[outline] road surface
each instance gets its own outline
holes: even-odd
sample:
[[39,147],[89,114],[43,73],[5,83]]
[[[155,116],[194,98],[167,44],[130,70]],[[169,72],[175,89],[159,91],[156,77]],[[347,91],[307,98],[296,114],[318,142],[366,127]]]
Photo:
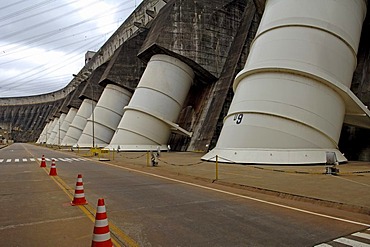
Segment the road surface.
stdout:
[[[141,171],[135,171],[129,168],[96,161],[78,156],[71,152],[62,152],[28,144],[14,144],[0,150],[0,194],[1,198],[0,231],[1,245],[10,246],[90,246],[94,224],[94,215],[98,198],[105,198],[108,218],[111,225],[112,238],[115,245],[150,246],[313,246],[339,239],[354,233],[369,234],[370,221],[368,216],[351,218],[349,214],[333,217],[329,214],[315,213],[315,206],[310,210],[289,206],[283,202],[271,202],[257,196],[247,196],[234,189],[216,187],[210,184],[186,182]],[[73,194],[78,173],[83,175],[84,191],[89,205],[73,207],[69,203]],[[56,161],[58,177],[51,177],[47,174],[53,157]],[[46,169],[38,166],[42,155],[49,159]]]

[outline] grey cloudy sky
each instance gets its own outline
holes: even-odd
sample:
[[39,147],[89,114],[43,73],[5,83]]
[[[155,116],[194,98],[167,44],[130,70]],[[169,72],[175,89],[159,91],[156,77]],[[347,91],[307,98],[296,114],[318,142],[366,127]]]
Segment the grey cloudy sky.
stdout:
[[142,0],[11,0],[9,1],[0,1],[0,97],[16,97],[41,94],[55,91],[62,88],[70,82],[73,74],[77,74],[84,65],[84,56],[87,50],[97,51],[112,34],[133,11]]

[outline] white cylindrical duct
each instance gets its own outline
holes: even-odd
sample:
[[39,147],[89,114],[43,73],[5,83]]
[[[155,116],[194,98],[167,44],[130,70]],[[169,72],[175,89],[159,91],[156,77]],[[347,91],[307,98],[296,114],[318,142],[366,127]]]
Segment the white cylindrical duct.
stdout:
[[62,145],[65,146],[71,146],[75,145],[80,137],[89,117],[90,117],[93,111],[96,104],[96,102],[89,99],[84,99],[73,120],[69,127],[67,132],[64,138],[63,137]]
[[366,3],[362,0],[267,0],[265,11],[245,66],[237,76],[234,83],[234,97],[224,123],[216,148],[201,159],[214,160],[216,154],[223,162],[291,164],[326,163],[326,152],[334,152],[339,162],[347,161],[337,148],[346,108],[344,100],[338,92],[338,88],[350,87],[354,70],[356,66],[356,57],[362,26],[366,13]]
[[49,126],[51,122],[48,122],[45,126],[40,135],[36,143],[41,144],[46,142],[46,134],[48,129],[48,125]]
[[43,129],[38,138],[36,142],[36,144],[40,144],[43,143],[43,142],[45,138],[46,129],[48,124],[47,122]]
[[154,55],[150,60],[132,97],[128,105],[120,122],[116,132],[112,139],[108,148],[112,149],[127,150],[146,150],[157,149],[158,145],[163,150],[167,149],[167,144],[171,131],[171,127],[177,119],[192,83],[194,77],[194,73],[190,67],[178,59],[165,55]]
[[59,118],[54,118],[49,127],[46,134],[46,138],[45,143],[47,144],[51,144],[52,139],[53,139],[52,135],[52,131],[57,123],[58,119]]
[[111,84],[108,84],[105,88],[95,108],[93,113],[88,120],[82,134],[77,143],[78,147],[91,147],[93,142],[95,147],[103,147],[107,146],[110,142],[113,136],[122,117],[124,108],[128,103],[132,95],[132,93],[125,89],[119,86]]
[[58,117],[54,119],[56,120],[56,122],[50,133],[50,138],[48,140],[47,144],[53,144],[54,142],[54,140],[57,134],[58,130],[57,130],[60,125],[60,118]]
[[78,110],[76,108],[72,107],[71,107],[68,112],[64,119],[60,128],[60,136],[61,144],[63,140],[69,128],[69,127],[76,115]]
[[62,140],[61,137],[61,129],[62,123],[63,123],[66,116],[66,114],[64,113],[62,113],[58,120],[58,121],[53,130],[52,133],[53,139],[52,137],[51,144],[54,145],[60,145]]

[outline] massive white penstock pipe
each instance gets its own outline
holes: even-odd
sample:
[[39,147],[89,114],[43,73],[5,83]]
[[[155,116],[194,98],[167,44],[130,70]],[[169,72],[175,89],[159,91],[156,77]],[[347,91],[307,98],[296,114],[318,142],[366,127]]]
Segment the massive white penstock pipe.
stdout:
[[89,99],[84,99],[73,120],[69,127],[67,132],[64,138],[63,137],[62,145],[65,146],[71,146],[75,145],[80,137],[89,117],[90,117],[96,104],[96,102]]
[[46,143],[46,136],[48,129],[51,124],[51,122],[47,122],[45,126],[39,137],[39,138],[36,143],[40,144],[45,143]]
[[56,145],[60,145],[62,140],[61,137],[61,129],[62,123],[63,123],[66,116],[66,114],[64,113],[62,113],[59,118],[57,123],[52,131],[52,136],[51,143],[49,144]]
[[244,69],[237,76],[233,85],[235,94],[228,113],[224,120],[224,125],[215,148],[201,159],[214,160],[217,154],[220,161],[242,163],[299,164],[326,163],[327,153],[335,153],[339,162],[346,161],[345,157],[340,153],[337,146],[345,114],[353,106],[361,109],[365,108],[349,90],[356,65],[356,57],[362,26],[366,13],[366,3],[362,0],[267,0],[265,11]]
[[51,144],[51,140],[53,139],[52,136],[52,131],[57,123],[59,118],[55,118],[51,121],[50,125],[47,130],[46,134],[46,138],[45,143],[47,144]]
[[132,95],[132,93],[125,89],[119,86],[111,84],[108,84],[105,88],[94,110],[93,115],[89,118],[81,136],[76,144],[80,147],[91,147],[94,142],[94,146],[101,147],[107,146],[110,142],[113,136],[122,117],[124,108],[128,103]]
[[171,132],[171,128],[175,128],[180,131],[186,134],[187,132],[174,123],[177,119],[192,83],[194,76],[192,69],[187,65],[178,59],[167,55],[154,55],[150,60],[132,97],[128,106],[125,107],[125,111],[115,134],[112,139],[108,148],[112,149],[127,150],[153,150],[159,147],[163,150],[167,149],[167,143]]
[[71,107],[68,112],[61,125],[60,130],[60,137],[61,143],[64,138],[68,130],[70,125],[75,117],[77,113],[77,109],[73,107]]

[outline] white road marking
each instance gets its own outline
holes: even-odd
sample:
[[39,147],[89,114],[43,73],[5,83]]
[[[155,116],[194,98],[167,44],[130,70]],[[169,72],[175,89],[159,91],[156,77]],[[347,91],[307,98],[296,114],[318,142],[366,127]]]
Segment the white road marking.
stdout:
[[313,247],[333,247],[330,245],[325,243],[321,243],[323,244],[316,245]]
[[31,226],[35,225],[51,223],[56,222],[66,221],[70,220],[74,220],[84,218],[87,216],[83,215],[85,216],[68,217],[70,218],[55,219],[42,221],[26,223],[19,224],[13,225],[4,226],[0,227],[0,230],[11,229],[19,227],[27,226]]
[[333,216],[323,214],[310,211],[289,206],[260,199],[255,198],[248,196],[237,194],[235,193],[209,187],[188,182],[183,181],[176,179],[166,177],[159,175],[146,172],[133,169],[112,164],[105,162],[101,162],[101,163],[114,167],[131,171],[151,176],[171,181],[188,185],[209,190],[214,191],[225,194],[258,202],[279,207],[299,212],[312,215],[339,221],[362,226],[370,227],[370,224],[354,221],[341,218]]
[[[87,160],[83,158],[45,158],[45,160],[51,162],[52,160],[53,159],[57,162],[58,161],[72,162],[73,161],[85,161]],[[15,161],[13,162],[25,162],[30,161],[35,162],[36,160],[41,161],[42,161],[42,158],[18,158],[13,160]],[[12,159],[0,159],[0,163],[6,162],[8,163],[12,162]]]
[[335,242],[344,244],[355,247],[370,247],[370,244],[363,243],[355,240],[349,239],[343,237],[341,238],[340,238],[333,240]]
[[360,182],[354,181],[350,179],[345,178],[336,176],[333,176],[333,178],[341,179],[344,180],[354,183],[369,187],[370,187],[370,184],[365,184]]
[[353,233],[352,236],[354,236],[370,240],[370,234],[366,233],[356,232],[358,233]]

